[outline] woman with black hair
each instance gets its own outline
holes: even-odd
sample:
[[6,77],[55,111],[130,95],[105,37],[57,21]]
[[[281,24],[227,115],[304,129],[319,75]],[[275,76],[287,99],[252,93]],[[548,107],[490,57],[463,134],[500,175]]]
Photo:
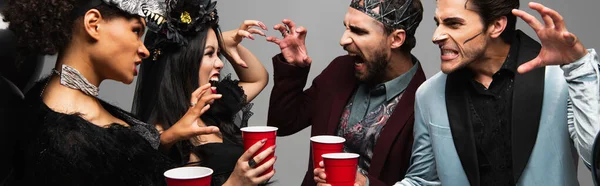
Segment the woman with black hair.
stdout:
[[[152,126],[138,120],[130,114],[97,98],[99,85],[105,80],[111,79],[128,84],[132,82],[137,73],[136,66],[145,58],[149,56],[149,52],[143,44],[141,38],[146,27],[150,30],[157,30],[162,24],[160,20],[143,18],[155,18],[155,14],[164,14],[164,1],[158,0],[58,0],[46,1],[32,0],[10,0],[2,12],[10,28],[17,36],[20,57],[30,53],[41,54],[58,54],[57,62],[52,74],[39,82],[27,93],[26,99],[31,115],[23,119],[22,125],[27,126],[28,140],[20,167],[15,172],[16,185],[165,185],[163,171],[176,166],[169,158],[157,150],[160,144],[166,149],[176,141],[185,140],[197,135],[217,132],[219,128],[199,126],[197,120],[209,108],[204,104],[221,96],[216,94],[203,96],[202,92],[210,90],[210,84],[203,85],[191,94],[189,101],[196,105],[189,108],[173,127],[161,134]],[[259,142],[246,152],[242,158],[248,160],[264,143]],[[265,152],[255,156],[254,161],[259,162],[270,152]],[[247,178],[239,175],[233,179],[242,185]]]
[[[219,133],[198,135],[188,140],[181,141],[175,145],[170,154],[173,159],[178,159],[180,164],[189,164],[210,167],[215,171],[212,177],[212,185],[220,185],[228,181],[229,177],[240,173],[233,169],[236,165],[251,168],[247,163],[238,161],[244,150],[242,141],[240,128],[247,126],[247,121],[251,115],[249,102],[257,96],[264,88],[268,81],[268,74],[261,62],[247,49],[240,44],[243,38],[255,39],[253,34],[266,35],[256,27],[266,30],[266,26],[259,21],[247,20],[237,29],[221,33],[219,27],[216,3],[209,0],[170,0],[167,5],[166,24],[155,34],[149,33],[145,41],[153,53],[142,65],[134,103],[133,112],[146,122],[155,125],[159,131],[171,128],[193,103],[189,103],[189,95],[198,87],[206,83],[211,83],[211,91],[206,91],[207,95],[219,94],[224,96],[209,103],[210,108],[201,117],[200,123],[204,126],[215,126],[219,127]],[[228,58],[240,80],[232,80],[230,75],[221,75],[220,73],[224,66],[221,57]],[[253,184],[261,183],[274,175],[274,170],[255,180]]]

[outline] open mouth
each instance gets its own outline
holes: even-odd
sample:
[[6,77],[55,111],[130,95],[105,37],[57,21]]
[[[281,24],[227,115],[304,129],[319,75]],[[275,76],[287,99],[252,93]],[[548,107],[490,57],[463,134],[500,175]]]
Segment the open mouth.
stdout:
[[209,82],[211,85],[211,92],[213,93],[217,93],[217,85],[219,81],[219,74],[215,74],[210,77]]
[[363,72],[366,68],[366,64],[364,58],[362,56],[355,54],[348,54],[354,58],[354,63],[355,71],[358,72]]
[[357,54],[351,53],[349,53],[348,56],[350,56],[354,58],[354,62],[356,66],[357,65],[364,64],[364,61],[362,57]]
[[451,60],[457,58],[459,53],[458,52],[457,50],[451,49],[447,47],[440,47],[441,57],[441,59],[446,61],[447,60]]
[[137,76],[138,74],[138,68],[137,67],[142,63],[140,62],[134,62],[133,68],[134,72],[134,76]]

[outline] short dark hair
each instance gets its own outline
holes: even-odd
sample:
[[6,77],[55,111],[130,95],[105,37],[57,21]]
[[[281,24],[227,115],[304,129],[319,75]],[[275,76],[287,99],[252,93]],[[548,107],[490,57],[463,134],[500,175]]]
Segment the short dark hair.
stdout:
[[[72,38],[72,30],[75,20],[83,16],[76,17],[71,14],[73,10],[81,4],[85,4],[87,0],[10,0],[1,11],[4,16],[4,20],[9,22],[9,29],[14,32],[17,38],[19,53],[26,55],[33,53],[53,55],[63,50]],[[103,3],[95,7],[102,15],[106,19],[121,17],[131,18],[133,15],[127,13],[115,7]]]
[[476,11],[481,17],[484,25],[484,29],[487,29],[490,24],[503,16],[507,16],[507,24],[505,29],[500,36],[503,41],[510,44],[516,29],[516,16],[512,14],[512,9],[518,9],[520,5],[519,0],[467,0],[465,7],[469,1],[477,8]]

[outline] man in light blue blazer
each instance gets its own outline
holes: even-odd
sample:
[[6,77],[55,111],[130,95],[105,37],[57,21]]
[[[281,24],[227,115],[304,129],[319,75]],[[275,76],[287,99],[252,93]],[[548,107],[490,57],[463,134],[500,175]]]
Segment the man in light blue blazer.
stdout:
[[[578,185],[576,167],[579,156],[590,168],[592,144],[600,126],[600,114],[598,56],[593,49],[587,50],[572,33],[568,32],[561,16],[555,11],[536,3],[529,3],[530,8],[537,10],[543,19],[544,24],[534,17],[520,10],[512,10],[519,7],[519,0],[438,0],[434,18],[438,24],[432,41],[441,47],[441,71],[425,82],[416,92],[414,138],[410,169],[404,178],[395,185],[414,185],[485,186],[489,185],[564,186]],[[516,16],[527,22],[536,32],[541,44],[515,28]]]

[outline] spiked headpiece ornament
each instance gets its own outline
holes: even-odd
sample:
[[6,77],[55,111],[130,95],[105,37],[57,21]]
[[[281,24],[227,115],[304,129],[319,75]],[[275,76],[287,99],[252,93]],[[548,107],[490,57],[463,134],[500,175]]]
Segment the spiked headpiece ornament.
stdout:
[[188,44],[188,40],[195,37],[198,33],[214,26],[218,23],[218,16],[216,8],[216,1],[208,0],[166,0],[166,8],[164,16],[158,16],[163,22],[155,22],[160,26],[158,30],[154,31],[156,35],[155,39],[147,47],[152,50],[153,60],[157,60],[158,57],[163,49],[168,48],[172,48],[174,49]]
[[132,15],[137,15],[146,19],[148,29],[152,31],[158,30],[160,26],[164,21],[162,19],[158,21],[159,15],[164,15],[166,8],[166,4],[164,0],[89,0],[84,3],[75,7],[72,12],[72,16],[75,17],[81,16],[87,11],[104,3],[105,4],[116,7],[121,10]]

